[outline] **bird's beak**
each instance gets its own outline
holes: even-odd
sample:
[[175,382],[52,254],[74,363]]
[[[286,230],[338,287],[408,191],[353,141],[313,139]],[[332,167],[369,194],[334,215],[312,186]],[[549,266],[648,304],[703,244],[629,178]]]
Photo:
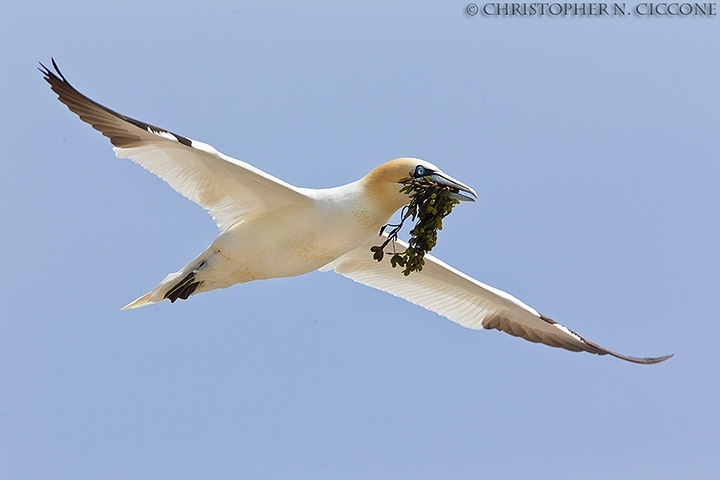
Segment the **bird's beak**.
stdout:
[[[453,178],[441,172],[435,172],[428,176],[433,181],[441,185],[447,186],[451,188],[450,198],[452,198],[461,201],[474,201],[477,196],[476,192],[472,188]],[[467,195],[460,192],[465,192],[471,195]]]

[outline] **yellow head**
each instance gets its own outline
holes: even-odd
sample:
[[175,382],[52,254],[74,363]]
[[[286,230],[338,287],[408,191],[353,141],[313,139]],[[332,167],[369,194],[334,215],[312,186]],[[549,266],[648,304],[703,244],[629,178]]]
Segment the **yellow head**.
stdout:
[[[384,211],[389,212],[388,217],[409,202],[409,196],[400,192],[402,182],[412,177],[428,177],[440,184],[449,186],[453,191],[454,199],[474,201],[477,195],[473,189],[445,174],[436,166],[429,162],[415,158],[397,158],[381,165],[369,172],[361,181],[369,197]],[[471,197],[460,192],[470,193]]]

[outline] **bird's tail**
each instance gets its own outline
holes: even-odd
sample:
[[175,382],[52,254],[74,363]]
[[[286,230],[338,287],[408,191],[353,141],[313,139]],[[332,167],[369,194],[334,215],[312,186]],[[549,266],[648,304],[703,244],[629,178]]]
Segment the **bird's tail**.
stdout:
[[[168,275],[156,288],[123,307],[121,311],[138,308],[143,306],[160,302],[165,299],[169,299],[173,303],[179,298],[184,300],[194,293],[201,282],[195,279],[195,273],[194,269],[186,274],[187,266],[185,270]],[[183,279],[178,282],[178,278]]]
[[126,310],[138,308],[143,306],[160,302],[167,299],[174,303],[178,299],[187,299],[191,294],[196,293],[196,289],[204,282],[196,278],[196,273],[206,265],[209,257],[213,252],[208,249],[191,262],[181,271],[169,274],[159,285],[149,292],[130,303],[124,306],[121,310]]
[[152,292],[149,292],[130,303],[121,308],[122,311],[138,308],[153,303],[157,303],[157,299],[156,301],[151,300]]

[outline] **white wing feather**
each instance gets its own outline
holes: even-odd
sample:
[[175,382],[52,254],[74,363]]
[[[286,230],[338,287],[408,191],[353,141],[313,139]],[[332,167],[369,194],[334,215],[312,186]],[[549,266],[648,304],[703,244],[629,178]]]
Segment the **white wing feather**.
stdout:
[[[355,281],[392,294],[432,311],[465,327],[473,329],[495,329],[536,342],[573,351],[584,351],[601,355],[607,354],[636,363],[657,363],[671,357],[645,358],[629,357],[606,349],[585,339],[567,328],[542,315],[510,294],[484,284],[455,269],[429,254],[425,256],[424,270],[404,276],[401,268],[392,268],[387,254],[381,263],[374,260],[370,248],[383,242],[386,237],[375,237],[324,267],[323,271],[332,270]],[[400,252],[407,248],[407,244],[397,240],[396,249]]]
[[53,61],[56,73],[42,66],[41,70],[57,97],[83,120],[109,138],[118,157],[131,159],[159,177],[184,196],[208,210],[220,229],[225,230],[238,222],[250,220],[284,205],[307,201],[307,197],[299,189],[248,164],[220,153],[211,146],[173,133],[115,112],[81,94],[66,80]]
[[139,145],[127,148],[114,147],[117,156],[121,158],[129,158],[168,183],[174,189],[189,199],[208,210],[213,219],[221,230],[226,230],[233,225],[242,221],[249,221],[284,205],[302,202],[308,199],[294,187],[246,163],[222,154],[209,145],[193,140],[190,146],[154,135],[147,138]]

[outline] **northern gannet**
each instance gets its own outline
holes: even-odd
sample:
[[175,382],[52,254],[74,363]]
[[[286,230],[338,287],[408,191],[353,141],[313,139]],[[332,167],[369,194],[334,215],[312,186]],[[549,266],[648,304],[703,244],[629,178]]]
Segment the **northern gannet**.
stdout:
[[[254,280],[296,276],[316,270],[334,271],[355,281],[388,292],[434,312],[470,329],[496,329],[527,340],[565,349],[612,356],[635,363],[652,364],[664,361],[673,355],[651,358],[636,358],[613,352],[583,338],[507,293],[482,283],[427,254],[424,270],[404,276],[400,269],[391,268],[387,257],[380,263],[373,259],[370,248],[383,242],[378,233],[396,211],[409,202],[409,196],[400,193],[400,181],[411,176],[431,176],[435,181],[450,186],[458,200],[472,200],[477,195],[471,188],[447,175],[431,163],[416,158],[399,158],[380,165],[358,181],[332,188],[316,189],[295,187],[246,163],[224,155],[208,145],[131,118],[111,110],[79,93],[65,78],[53,60],[54,72],[40,64],[44,78],[61,101],[84,121],[110,139],[117,157],[130,159],[167,182],[172,188],[209,211],[221,232],[211,245],[180,271],[170,274],[154,289],[122,308],[131,309],[168,299],[172,302],[195,294]],[[398,240],[395,247],[401,251],[408,245]]]

